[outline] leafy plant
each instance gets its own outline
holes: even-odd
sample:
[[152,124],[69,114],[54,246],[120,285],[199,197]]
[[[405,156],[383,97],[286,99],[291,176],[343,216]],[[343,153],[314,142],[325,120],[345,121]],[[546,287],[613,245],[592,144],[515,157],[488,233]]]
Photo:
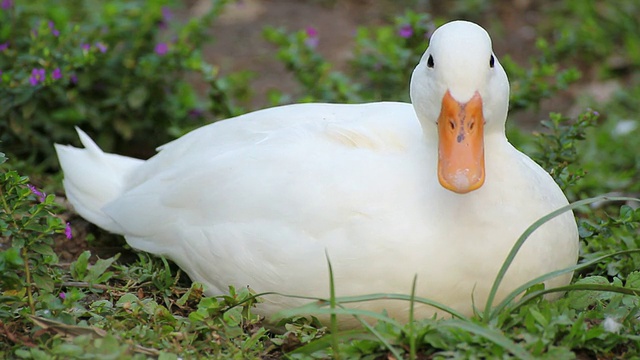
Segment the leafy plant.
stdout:
[[[434,20],[428,15],[407,10],[404,15],[395,17],[392,25],[385,25],[372,28],[360,27],[356,33],[354,55],[351,65],[351,71],[347,74],[331,70],[331,66],[316,49],[320,36],[315,29],[311,28],[289,34],[283,29],[267,28],[264,32],[266,39],[279,47],[277,56],[294,75],[303,88],[303,95],[296,101],[343,102],[384,101],[409,101],[409,81],[412,72],[428,45],[428,40],[437,25],[444,21]],[[580,72],[573,67],[565,70],[560,69],[555,58],[557,50],[541,37],[536,44],[541,54],[531,61],[529,68],[522,67],[506,56],[501,60],[512,82],[510,110],[518,110],[539,106],[541,101],[566,88],[580,78]],[[291,101],[291,97],[276,92],[272,97],[272,102],[276,104]]]
[[52,292],[61,274],[51,266],[57,262],[57,257],[52,248],[54,234],[61,233],[71,238],[71,231],[70,226],[54,215],[61,212],[62,208],[54,202],[54,194],[46,195],[28,182],[28,178],[19,175],[14,171],[1,171],[0,176],[0,204],[2,208],[0,215],[0,232],[2,236],[2,244],[8,248],[0,252],[0,280],[2,280],[4,290],[9,292],[11,296],[4,298],[0,305],[0,312],[6,316],[16,301],[26,296],[29,309],[31,314],[35,314],[36,308],[36,301],[34,297],[41,290]]
[[561,59],[570,59],[570,61],[595,62],[600,65],[599,70],[602,75],[611,76],[618,72],[623,72],[640,67],[640,47],[634,34],[640,33],[640,25],[637,20],[637,15],[640,11],[640,3],[633,1],[621,1],[617,3],[604,3],[594,0],[570,0],[551,4],[544,10],[549,16],[549,20],[546,24],[542,24],[544,31],[550,34],[554,45],[552,61],[557,61]]
[[[332,65],[325,60],[315,49],[318,39],[317,31],[311,28],[291,34],[287,34],[286,30],[267,27],[264,31],[265,38],[280,47],[276,55],[294,75],[304,90],[304,95],[297,100],[303,102],[321,101],[332,102],[350,102],[359,101],[358,90],[344,74],[332,70]],[[291,100],[279,92],[271,92],[271,100],[273,104],[280,104]]]
[[[203,60],[201,48],[208,38],[206,31],[227,1],[213,1],[211,10],[200,18],[180,24],[173,19],[172,9],[177,2],[168,0],[148,1],[113,0],[108,2],[92,1],[76,2],[73,7],[44,1],[8,2],[0,11],[0,118],[0,139],[12,158],[28,159],[33,164],[40,163],[43,171],[55,167],[52,142],[68,143],[75,140],[74,124],[95,135],[105,150],[146,155],[158,144],[168,141],[201,124],[207,119],[225,118],[241,113],[236,101],[246,95],[246,76],[233,75],[220,77],[219,69]],[[194,73],[206,82],[207,101],[184,79],[187,73]],[[124,147],[134,142],[137,148]]]
[[113,276],[113,272],[106,271],[117,259],[117,257],[106,259],[99,259],[89,268],[89,259],[92,254],[88,251],[84,251],[70,267],[70,272],[73,279],[78,281],[87,282],[90,288],[92,284],[98,284],[106,282]]
[[429,14],[406,11],[404,15],[395,17],[392,24],[369,28],[359,27],[356,34],[356,44],[354,50],[354,58],[351,63],[354,74],[362,84],[360,88],[364,98],[370,101],[391,100],[409,100],[409,82],[413,69],[418,63],[428,44],[429,37],[436,27]]
[[569,192],[574,185],[586,174],[584,170],[579,167],[577,163],[578,157],[577,146],[579,142],[585,140],[586,136],[586,132],[588,128],[595,126],[599,113],[591,110],[587,110],[578,116],[575,122],[559,113],[551,113],[549,120],[540,121],[545,131],[535,133],[537,151],[532,152],[532,156],[554,179],[567,196],[575,198],[575,195]]
[[536,42],[536,46],[541,54],[531,59],[528,67],[523,67],[519,65],[508,56],[503,57],[501,62],[511,81],[510,106],[510,111],[520,110],[539,107],[541,101],[551,97],[560,90],[565,90],[571,84],[580,79],[581,73],[574,67],[562,70],[560,70],[560,66],[553,57],[552,53],[556,50],[545,40],[541,38]]

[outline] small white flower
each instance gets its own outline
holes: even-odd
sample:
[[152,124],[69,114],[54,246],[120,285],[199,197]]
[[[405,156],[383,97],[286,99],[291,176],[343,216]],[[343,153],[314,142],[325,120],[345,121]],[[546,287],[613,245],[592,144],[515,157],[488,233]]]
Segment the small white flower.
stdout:
[[605,318],[602,324],[606,332],[617,333],[621,330],[622,326],[622,324],[618,322],[613,318],[609,317],[605,317]]
[[634,120],[620,120],[616,125],[612,131],[612,135],[617,136],[621,136],[626,135],[632,132],[638,127],[638,123]]

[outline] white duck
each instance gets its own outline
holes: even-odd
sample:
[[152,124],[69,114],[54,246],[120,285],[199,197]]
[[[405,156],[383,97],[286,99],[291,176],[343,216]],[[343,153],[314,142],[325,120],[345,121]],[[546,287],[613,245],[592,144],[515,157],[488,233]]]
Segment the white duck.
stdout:
[[[205,126],[159,148],[159,153],[146,161],[103,153],[86,134],[78,130],[84,149],[55,145],[65,176],[64,184],[68,198],[81,216],[105,229],[124,236],[131,247],[172,259],[194,280],[204,284],[208,295],[224,294],[230,285],[265,291],[328,298],[329,288],[326,252],[332,261],[337,296],[373,293],[410,293],[414,273],[418,280],[416,295],[436,300],[469,315],[473,304],[483,304],[499,267],[519,235],[538,218],[568,203],[551,177],[533,161],[510,145],[504,133],[509,91],[508,78],[493,52],[489,35],[476,24],[456,20],[440,27],[433,35],[428,49],[415,69],[411,81],[412,104],[387,102],[352,105],[324,104],[297,104],[262,110]],[[566,213],[539,228],[523,246],[503,282],[497,298],[534,277],[575,264],[578,256],[578,231],[572,213]],[[383,311],[402,321],[407,319],[408,302],[389,300],[361,303],[360,308]],[[306,300],[268,295],[257,310],[267,316],[277,311],[301,305]],[[564,285],[571,279],[569,274],[547,281],[548,286]],[[432,316],[436,310],[427,305],[416,309],[418,317]]]

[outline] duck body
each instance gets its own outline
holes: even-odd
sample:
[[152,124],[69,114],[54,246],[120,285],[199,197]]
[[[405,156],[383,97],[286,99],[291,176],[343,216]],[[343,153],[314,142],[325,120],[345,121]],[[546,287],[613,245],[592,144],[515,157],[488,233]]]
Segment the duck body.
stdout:
[[[55,145],[65,176],[64,184],[69,200],[83,217],[110,231],[124,235],[130,246],[171,259],[212,295],[226,294],[228,286],[249,287],[257,292],[270,292],[324,298],[329,296],[328,258],[331,262],[337,297],[373,293],[410,293],[413,279],[417,274],[416,296],[430,298],[469,315],[475,306],[483,304],[502,262],[521,233],[538,219],[568,202],[549,174],[506,141],[503,130],[487,121],[484,136],[484,183],[478,189],[465,193],[453,192],[440,185],[438,177],[438,134],[430,128],[412,90],[413,104],[387,102],[351,105],[337,104],[307,104],[289,105],[258,111],[202,127],[159,148],[158,154],[145,161],[104,153],[82,131],[78,131],[85,149]],[[575,264],[578,255],[577,226],[570,211],[541,226],[524,244],[500,287],[498,299],[525,282],[543,274]],[[363,309],[382,311],[401,321],[409,318],[407,301],[381,300],[353,305]],[[266,296],[256,311],[267,316],[309,302],[301,299],[274,295]],[[547,286],[565,285],[570,279],[570,273],[547,281]],[[427,306],[418,306],[417,317],[432,316],[437,310]]]

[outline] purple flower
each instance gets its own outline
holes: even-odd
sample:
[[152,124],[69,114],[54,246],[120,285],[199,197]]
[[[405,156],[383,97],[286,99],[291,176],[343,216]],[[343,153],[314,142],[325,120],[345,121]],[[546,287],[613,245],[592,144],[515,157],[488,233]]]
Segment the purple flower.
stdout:
[[173,19],[173,15],[170,8],[166,6],[163,6],[161,9],[163,20],[167,22]]
[[168,51],[168,46],[166,43],[162,43],[162,42],[156,45],[154,50],[156,54],[160,55],[161,56],[165,55]]
[[305,43],[309,48],[314,48],[318,46],[319,40],[318,31],[313,27],[307,27],[306,30],[307,40],[306,38]]
[[90,44],[84,43],[82,45],[81,43],[81,48],[86,51],[90,50],[91,46]]
[[7,41],[8,42],[0,43],[0,52],[4,51],[4,50],[8,49],[9,45],[9,42]]
[[45,78],[45,69],[41,68],[41,69],[34,68],[29,79],[31,85],[34,86],[38,85],[39,83],[44,82]]
[[202,117],[204,115],[204,111],[200,109],[196,108],[194,108],[190,110],[189,109],[188,116],[195,119]]
[[13,6],[13,0],[3,0],[0,6],[2,9],[7,10]]
[[65,234],[66,238],[70,240],[73,236],[72,235],[72,230],[69,222],[67,222],[65,228]]
[[316,37],[318,36],[318,32],[316,28],[309,26],[311,27],[307,27],[305,30],[308,37]]
[[107,50],[107,49],[106,45],[101,42],[97,42],[95,45],[99,50],[101,53],[105,53]]
[[33,194],[38,198],[39,202],[43,203],[46,197],[46,193],[39,191],[34,185],[30,184],[27,185],[27,186],[32,193]]
[[168,24],[173,17],[173,15],[169,7],[163,6],[161,10],[162,14],[162,19],[159,23],[159,27],[162,29],[166,29],[168,26]]
[[50,29],[52,34],[57,37],[58,35],[59,37],[60,33],[55,27],[55,25],[53,21],[49,21],[48,24],[48,25]]
[[77,80],[77,75],[75,74],[71,74],[70,77],[70,82],[73,84],[77,84],[78,78]]
[[57,68],[53,70],[52,74],[52,78],[55,80],[57,80],[61,78],[62,76],[60,68]]
[[411,25],[409,24],[403,24],[398,31],[398,35],[403,38],[408,38],[412,36],[413,34],[413,29]]
[[63,292],[59,293],[59,295],[60,299],[65,300],[66,298],[66,294]]

